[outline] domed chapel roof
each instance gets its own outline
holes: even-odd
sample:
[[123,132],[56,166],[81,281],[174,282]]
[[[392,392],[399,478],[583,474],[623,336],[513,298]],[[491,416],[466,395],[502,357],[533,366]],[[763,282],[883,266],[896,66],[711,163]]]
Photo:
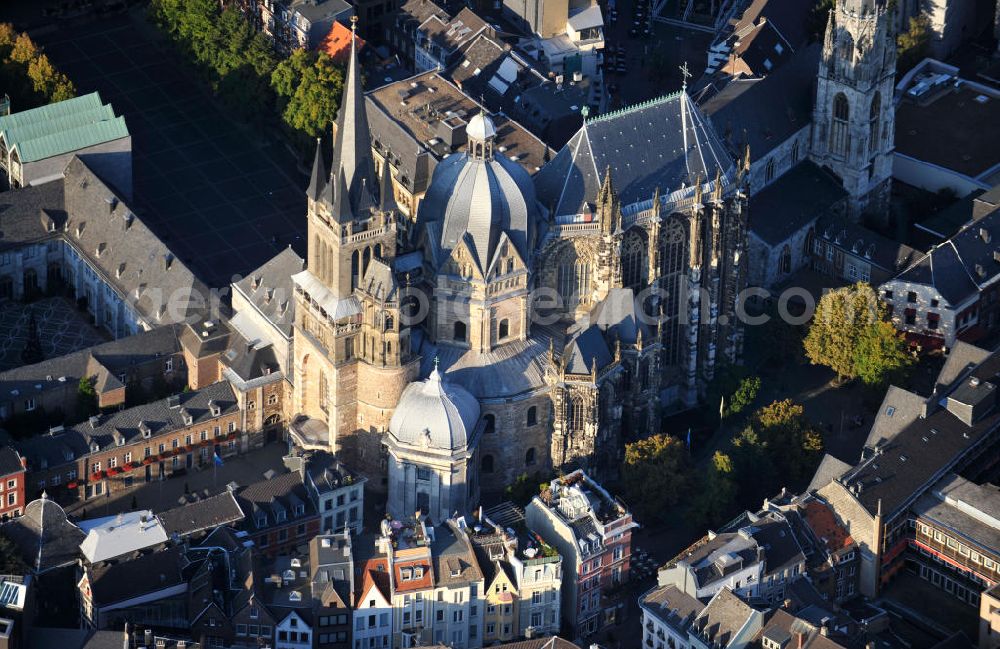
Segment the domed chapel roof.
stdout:
[[446,381],[436,367],[425,381],[411,383],[404,391],[389,424],[389,431],[398,443],[416,447],[444,450],[461,450],[467,446],[479,419],[480,407],[475,397],[463,387]]
[[537,213],[534,188],[531,178],[522,166],[503,155],[494,156],[493,146],[496,130],[492,120],[482,112],[470,119],[465,131],[469,141],[466,151],[450,154],[435,167],[431,183],[421,203],[419,217],[421,222],[437,221],[441,223],[440,249],[445,252],[443,259],[467,236],[470,248],[483,272],[487,270],[503,234],[507,236],[523,258],[527,259],[529,232]]

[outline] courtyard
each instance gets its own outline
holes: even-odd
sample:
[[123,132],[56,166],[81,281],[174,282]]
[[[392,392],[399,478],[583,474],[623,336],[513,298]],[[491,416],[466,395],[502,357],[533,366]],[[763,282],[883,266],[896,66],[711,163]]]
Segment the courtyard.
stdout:
[[227,286],[235,274],[244,275],[290,244],[302,256],[305,252],[305,175],[278,137],[253,131],[229,117],[192,72],[146,20],[142,9],[98,20],[59,22],[35,37],[54,64],[74,81],[80,94],[98,91],[105,102],[111,102],[117,114],[124,115],[133,142],[134,210],[187,266],[211,287]]
[[46,359],[65,355],[107,341],[108,337],[89,323],[87,314],[79,311],[65,298],[51,296],[26,305],[18,302],[0,303],[0,371],[5,371],[22,365],[21,354],[28,339],[31,316],[34,313],[43,354]]

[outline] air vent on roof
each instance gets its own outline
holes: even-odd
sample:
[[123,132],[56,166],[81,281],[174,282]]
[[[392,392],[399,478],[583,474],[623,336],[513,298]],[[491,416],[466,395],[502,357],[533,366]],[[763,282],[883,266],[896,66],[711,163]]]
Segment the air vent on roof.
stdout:
[[123,261],[123,263],[120,263],[118,267],[116,272],[116,276],[120,279],[125,272],[126,266],[126,265]]
[[96,247],[95,252],[96,255],[99,259],[107,247],[107,244],[104,242],[100,242]]
[[986,276],[986,272],[984,267],[980,264],[976,264],[975,267],[975,271],[977,275],[981,278],[985,277]]
[[123,215],[123,220],[124,230],[128,231],[134,219],[134,215],[130,212]]
[[118,203],[118,198],[113,195],[105,199],[107,204],[109,205],[109,214],[113,212]]
[[979,235],[983,242],[989,244],[991,241],[991,233],[984,227],[979,228]]
[[172,253],[167,252],[164,256],[164,269],[168,271],[171,267],[174,258]]

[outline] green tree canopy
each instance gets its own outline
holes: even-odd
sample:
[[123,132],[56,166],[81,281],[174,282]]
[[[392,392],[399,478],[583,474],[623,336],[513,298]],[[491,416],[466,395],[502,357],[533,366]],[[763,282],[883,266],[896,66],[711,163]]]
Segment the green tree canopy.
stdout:
[[897,36],[897,77],[903,75],[930,54],[931,24],[929,17],[922,13],[909,19],[908,29]]
[[713,526],[722,523],[738,509],[737,500],[737,487],[734,478],[734,468],[732,458],[721,451],[716,451],[694,500],[692,513],[697,521],[703,525]]
[[48,58],[38,47],[26,33],[17,33],[10,23],[0,23],[0,89],[11,96],[13,109],[17,111],[23,110],[47,103],[68,99],[76,96],[76,89],[67,76],[56,69]]
[[687,492],[691,473],[688,453],[683,442],[676,437],[664,434],[656,434],[649,437],[627,444],[621,473],[623,493],[626,501],[641,519],[651,520],[662,516],[666,510],[676,504]]
[[271,85],[278,97],[278,107],[285,123],[290,127],[311,137],[316,137],[328,132],[337,112],[344,80],[342,71],[325,52],[315,52],[299,49],[278,65],[271,77]]
[[804,343],[805,353],[811,363],[825,365],[834,370],[841,379],[860,377],[866,385],[883,386],[886,381],[904,374],[913,362],[907,351],[905,342],[888,321],[886,308],[878,299],[873,288],[864,282],[851,286],[832,290],[821,298]]

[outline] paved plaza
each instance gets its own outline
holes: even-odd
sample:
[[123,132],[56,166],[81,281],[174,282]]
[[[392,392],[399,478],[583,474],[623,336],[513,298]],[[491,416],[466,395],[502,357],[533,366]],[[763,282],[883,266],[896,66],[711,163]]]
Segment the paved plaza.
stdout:
[[22,365],[21,354],[27,340],[31,314],[34,313],[39,332],[43,353],[46,359],[60,356],[104,342],[109,339],[88,322],[85,314],[79,311],[63,298],[54,297],[40,300],[27,305],[16,302],[0,304],[0,372]]
[[245,275],[291,243],[300,255],[305,255],[305,175],[299,171],[293,155],[273,138],[261,137],[235,122],[181,63],[180,56],[152,38],[154,30],[139,12],[81,24],[57,23],[57,28],[36,37],[54,64],[74,81],[80,94],[99,91],[103,100],[112,103],[116,113],[124,116],[133,140],[134,176],[134,210],[183,261],[210,286],[228,286],[233,274]]

